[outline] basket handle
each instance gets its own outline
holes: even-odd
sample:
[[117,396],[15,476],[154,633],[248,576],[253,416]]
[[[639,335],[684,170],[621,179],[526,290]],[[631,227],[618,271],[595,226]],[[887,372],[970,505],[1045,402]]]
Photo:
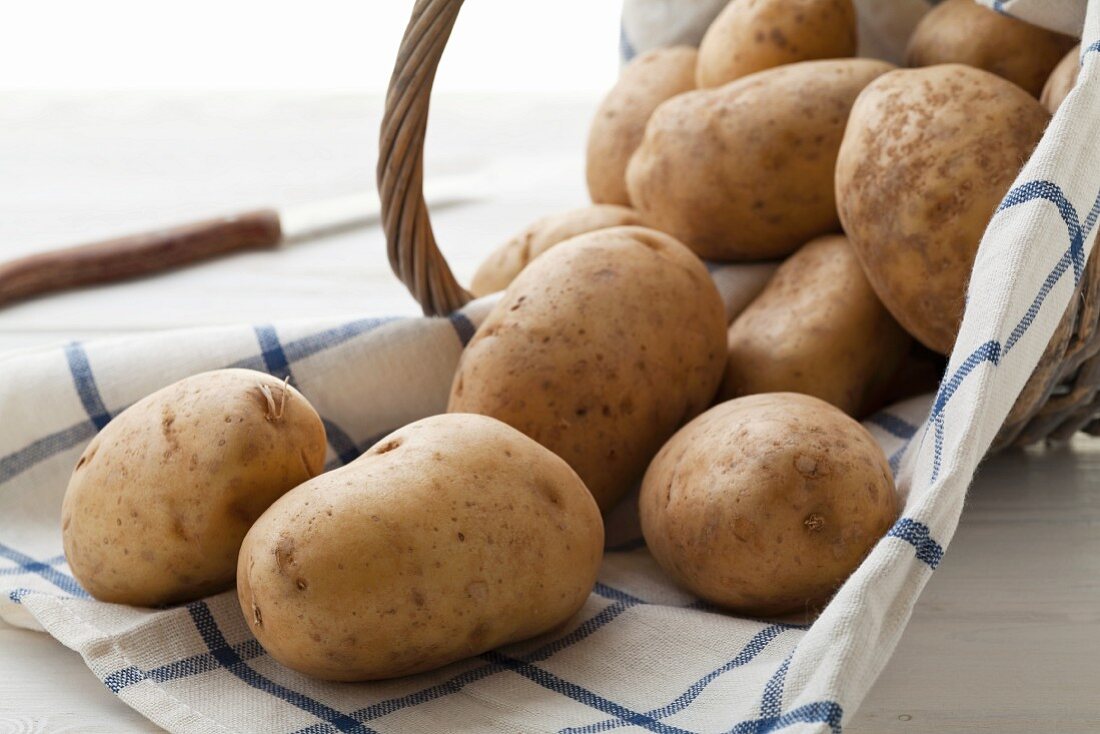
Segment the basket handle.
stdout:
[[420,304],[426,316],[448,315],[474,298],[458,283],[437,245],[423,193],[423,153],[431,90],[439,61],[463,0],[417,0],[401,44],[389,86],[381,130],[377,173],[378,189],[381,202],[381,219],[387,242],[388,257],[393,271]]

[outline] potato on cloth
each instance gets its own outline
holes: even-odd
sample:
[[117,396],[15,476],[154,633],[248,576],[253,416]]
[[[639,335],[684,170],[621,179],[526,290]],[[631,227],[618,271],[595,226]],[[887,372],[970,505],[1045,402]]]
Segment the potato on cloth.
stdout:
[[322,472],[326,449],[324,425],[314,409],[298,391],[273,376],[251,370],[227,369],[198,374],[170,385],[135,403],[110,421],[86,447],[72,474],[61,510],[65,555],[76,577],[91,594],[102,601],[152,607],[194,600],[233,587],[239,546],[254,521],[281,495]]
[[861,425],[832,406],[814,397],[790,393],[769,393],[740,398],[717,405],[684,427],[661,449],[645,474],[639,504],[642,527],[647,545],[666,573],[706,601],[746,614],[769,615],[812,610],[824,604],[896,520],[900,508],[889,465],[880,447]]
[[247,534],[239,558],[238,593],[242,611],[258,641],[280,662],[308,675],[327,680],[373,680],[417,673],[543,633],[567,621],[588,598],[603,554],[603,524],[595,502],[573,470],[547,449],[499,421],[479,415],[443,414],[415,422],[387,436],[353,463],[303,484],[272,505]]
[[451,390],[447,411],[489,415],[513,426],[561,456],[576,470],[604,512],[608,510],[637,483],[652,456],[675,430],[710,404],[720,381],[725,361],[725,317],[723,303],[703,263],[673,237],[642,227],[616,227],[581,235],[554,247],[531,263],[510,285],[475,334],[461,357]]

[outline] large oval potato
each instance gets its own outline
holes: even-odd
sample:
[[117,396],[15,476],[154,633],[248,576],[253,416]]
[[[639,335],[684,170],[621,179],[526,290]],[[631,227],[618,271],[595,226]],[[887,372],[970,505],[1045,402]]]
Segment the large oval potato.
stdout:
[[1076,83],[1080,68],[1080,44],[1071,49],[1052,71],[1043,88],[1040,97],[1041,104],[1053,115]]
[[762,616],[813,610],[824,604],[896,520],[900,507],[886,457],[867,431],[853,419],[816,398],[787,392],[747,397],[719,404],[684,427],[662,448],[645,474],[639,502],[642,531],[653,557],[673,579],[704,600],[743,613]]
[[392,433],[346,467],[324,474],[285,495],[265,512],[245,538],[239,557],[238,596],[246,621],[263,647],[278,661],[304,674],[328,680],[369,680],[414,674],[546,632],[568,620],[583,604],[593,586],[602,556],[603,526],[599,511],[580,479],[563,460],[508,426],[484,416],[451,414],[426,418]]
[[84,451],[70,480],[62,507],[64,549],[75,577],[91,595],[102,601],[152,607],[188,601],[225,590],[234,584],[237,553],[249,527],[277,497],[322,472],[326,449],[324,424],[302,395],[276,378],[252,370],[228,369],[194,375],[164,388],[135,403],[109,422]]
[[510,424],[564,458],[578,473],[605,512],[636,484],[651,457],[677,428],[708,405],[719,385],[725,360],[725,323],[723,303],[703,264],[682,245],[667,235],[639,227],[618,227],[585,234],[558,245],[534,261],[513,282],[479,328],[460,359],[449,399],[448,411],[486,414]]
[[641,141],[649,118],[658,105],[670,98],[694,88],[697,50],[688,46],[675,46],[651,50],[635,58],[624,68],[618,81],[601,103],[589,131],[586,159],[586,176],[589,193],[593,202],[626,205],[630,202],[625,183],[625,172],[631,156]]
[[993,10],[973,0],[944,0],[925,15],[914,30],[907,47],[906,56],[908,66],[919,67],[950,63],[960,63],[991,72],[1020,86],[1037,98],[1051,72],[1076,41],[1071,37],[1042,28]]
[[990,73],[964,65],[952,64],[890,72],[871,83],[855,103],[836,166],[836,195],[840,219],[874,289],[899,323],[924,345],[945,354],[951,351],[962,315],[966,288],[980,239],[994,211],[1041,136],[1050,116],[1037,101],[1017,86]]
[[474,275],[470,289],[473,294],[479,297],[505,289],[511,282],[533,259],[560,242],[584,233],[615,226],[640,225],[640,218],[634,210],[627,207],[608,204],[595,204],[544,217],[534,222],[488,256]]
[[862,59],[801,62],[763,71],[715,89],[690,92],[662,104],[650,119],[643,142],[631,160],[627,175],[631,201],[646,224],[680,239],[701,257],[716,260],[766,260],[787,255],[813,237],[839,229],[833,186],[833,173],[837,153],[852,103],[865,85],[894,67],[884,62]]
[[732,0],[710,25],[700,45],[696,73],[696,83],[699,88],[716,87],[755,72],[786,64],[809,60],[848,57],[855,56],[857,45],[856,13],[851,0]]
[[911,339],[887,311],[868,282],[846,237],[826,236],[806,244],[782,264],[766,288],[732,324],[728,331],[729,355],[722,392],[723,399],[768,392],[796,392],[817,397],[856,417],[864,415],[900,366],[911,346]]

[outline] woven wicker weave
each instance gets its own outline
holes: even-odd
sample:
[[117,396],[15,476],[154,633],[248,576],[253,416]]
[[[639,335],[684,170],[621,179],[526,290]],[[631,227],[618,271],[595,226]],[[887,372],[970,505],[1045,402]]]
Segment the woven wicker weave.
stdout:
[[[417,0],[400,48],[390,84],[380,138],[380,153],[377,173],[389,258],[395,274],[404,282],[427,315],[448,315],[470,301],[473,296],[458,283],[437,246],[423,194],[423,153],[431,90],[436,70],[463,0]],[[1032,444],[1046,439],[1065,440],[1081,429],[1096,436],[1100,432],[1100,270],[1093,258],[1061,324],[994,442],[994,449]]]

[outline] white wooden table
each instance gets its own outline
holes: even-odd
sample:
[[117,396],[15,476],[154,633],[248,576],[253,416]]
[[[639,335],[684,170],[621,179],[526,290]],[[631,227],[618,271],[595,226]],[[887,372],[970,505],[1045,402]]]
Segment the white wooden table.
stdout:
[[[1008,455],[987,462],[972,491],[958,532],[919,603],[899,648],[847,731],[853,734],[1000,732],[1100,732],[1100,442],[1081,441],[1071,449]],[[46,247],[262,205],[307,201],[362,188],[372,183],[380,99],[249,94],[163,97],[126,95],[56,96],[6,94],[0,102],[0,258]],[[417,307],[389,272],[380,232],[369,229],[271,254],[250,254],[149,280],[70,294],[0,309],[0,353],[66,340],[165,328],[350,313],[416,313]],[[434,217],[440,241],[460,279],[467,280],[486,250],[537,216],[584,203],[581,150],[594,99],[445,98],[435,102],[428,146],[428,176],[470,172],[489,165],[521,173],[505,176],[492,200],[450,209]],[[0,732],[142,732],[158,730],[110,694],[74,654],[44,635],[0,624]]]

